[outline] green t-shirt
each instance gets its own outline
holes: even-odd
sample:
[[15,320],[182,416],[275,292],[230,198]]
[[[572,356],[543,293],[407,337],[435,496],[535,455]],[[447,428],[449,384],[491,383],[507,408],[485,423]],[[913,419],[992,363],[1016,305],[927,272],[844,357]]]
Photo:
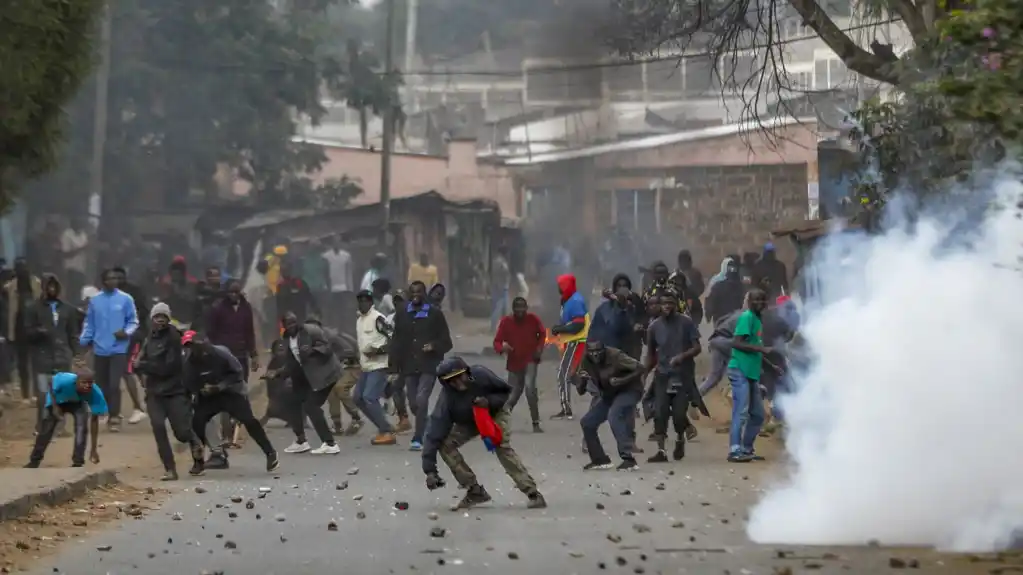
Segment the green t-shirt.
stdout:
[[[750,380],[759,381],[761,376],[762,366],[762,354],[758,352],[746,352],[733,347],[728,367],[738,369]],[[763,345],[762,334],[762,323],[760,318],[750,310],[745,310],[739,317],[733,335],[735,337],[746,336],[746,342],[752,345]]]

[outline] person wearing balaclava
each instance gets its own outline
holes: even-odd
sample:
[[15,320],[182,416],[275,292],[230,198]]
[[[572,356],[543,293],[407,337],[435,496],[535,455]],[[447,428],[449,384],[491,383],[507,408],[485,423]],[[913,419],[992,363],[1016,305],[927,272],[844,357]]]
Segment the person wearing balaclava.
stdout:
[[754,286],[760,286],[763,278],[769,278],[770,293],[767,294],[770,302],[775,300],[778,296],[789,293],[788,273],[785,264],[777,259],[775,247],[771,242],[765,244],[760,260],[753,267],[752,281]]
[[746,290],[740,277],[738,264],[731,260],[725,260],[725,276],[719,281],[714,283],[706,299],[705,311],[708,318],[716,325],[725,317],[742,308]]

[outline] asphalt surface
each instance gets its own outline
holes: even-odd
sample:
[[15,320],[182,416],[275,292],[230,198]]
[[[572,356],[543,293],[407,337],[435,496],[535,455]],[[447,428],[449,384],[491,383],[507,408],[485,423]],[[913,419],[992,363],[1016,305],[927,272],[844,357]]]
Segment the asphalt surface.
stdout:
[[[766,462],[734,466],[724,461],[726,440],[707,426],[681,463],[643,464],[640,472],[583,472],[578,422],[544,422],[545,434],[532,434],[524,399],[516,411],[512,443],[536,478],[550,506],[545,510],[527,510],[525,500],[480,442],[471,442],[463,452],[495,500],[468,512],[449,511],[461,494],[441,462],[448,487],[432,493],[426,490],[418,453],[407,451],[408,435],[396,447],[370,447],[368,428],[355,438],[339,438],[342,454],[327,456],[282,454],[282,468],[274,474],[265,474],[263,457],[251,440],[233,456],[230,471],[209,471],[204,478],[188,478],[167,486],[178,490],[161,509],[68,546],[58,555],[41,561],[33,573],[103,574],[288,574],[479,573],[484,568],[495,574],[550,573],[777,573],[872,573],[889,570],[892,559],[920,563],[919,572],[968,573],[932,554],[873,549],[781,549],[753,545],[744,536],[743,516],[767,479],[780,471]],[[557,410],[551,365],[540,372],[547,391],[540,407],[545,418]],[[279,451],[293,440],[289,432],[276,426],[270,435]],[[650,456],[649,426],[639,429],[641,441]],[[475,358],[490,367],[501,366],[495,358]],[[614,454],[610,435],[604,426],[605,446]],[[584,400],[576,399],[577,414],[583,414]]]

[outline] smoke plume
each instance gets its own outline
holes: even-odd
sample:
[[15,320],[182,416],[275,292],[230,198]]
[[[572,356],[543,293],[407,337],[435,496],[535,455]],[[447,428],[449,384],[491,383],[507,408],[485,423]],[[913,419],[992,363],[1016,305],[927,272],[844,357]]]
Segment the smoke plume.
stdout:
[[819,259],[825,283],[835,297],[810,314],[802,330],[814,357],[792,394],[782,400],[791,430],[786,445],[794,465],[788,478],[768,492],[751,513],[747,534],[758,543],[807,544],[863,544],[874,539],[886,545],[919,545],[955,550],[992,550],[1010,544],[1015,529],[1023,525],[1023,461],[1018,452],[1023,430],[1020,404],[1023,369],[1023,312],[1020,307],[1023,275],[1019,272],[1023,225],[1013,208],[1023,192],[1018,178],[1002,177],[994,184],[973,191],[973,198],[1001,199],[1010,209],[988,211],[968,237],[946,217],[925,219],[874,237],[843,235],[824,247]]

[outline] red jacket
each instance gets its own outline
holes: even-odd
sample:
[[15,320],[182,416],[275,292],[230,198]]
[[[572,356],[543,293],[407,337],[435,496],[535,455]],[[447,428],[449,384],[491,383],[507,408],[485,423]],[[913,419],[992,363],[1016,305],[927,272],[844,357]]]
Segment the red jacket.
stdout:
[[530,362],[534,362],[535,355],[543,349],[546,339],[546,329],[537,315],[527,312],[521,320],[516,319],[513,315],[507,315],[501,319],[494,339],[494,348],[499,354],[504,351],[504,345],[506,341],[513,349],[507,356],[507,370],[513,372],[522,372],[527,368]]

